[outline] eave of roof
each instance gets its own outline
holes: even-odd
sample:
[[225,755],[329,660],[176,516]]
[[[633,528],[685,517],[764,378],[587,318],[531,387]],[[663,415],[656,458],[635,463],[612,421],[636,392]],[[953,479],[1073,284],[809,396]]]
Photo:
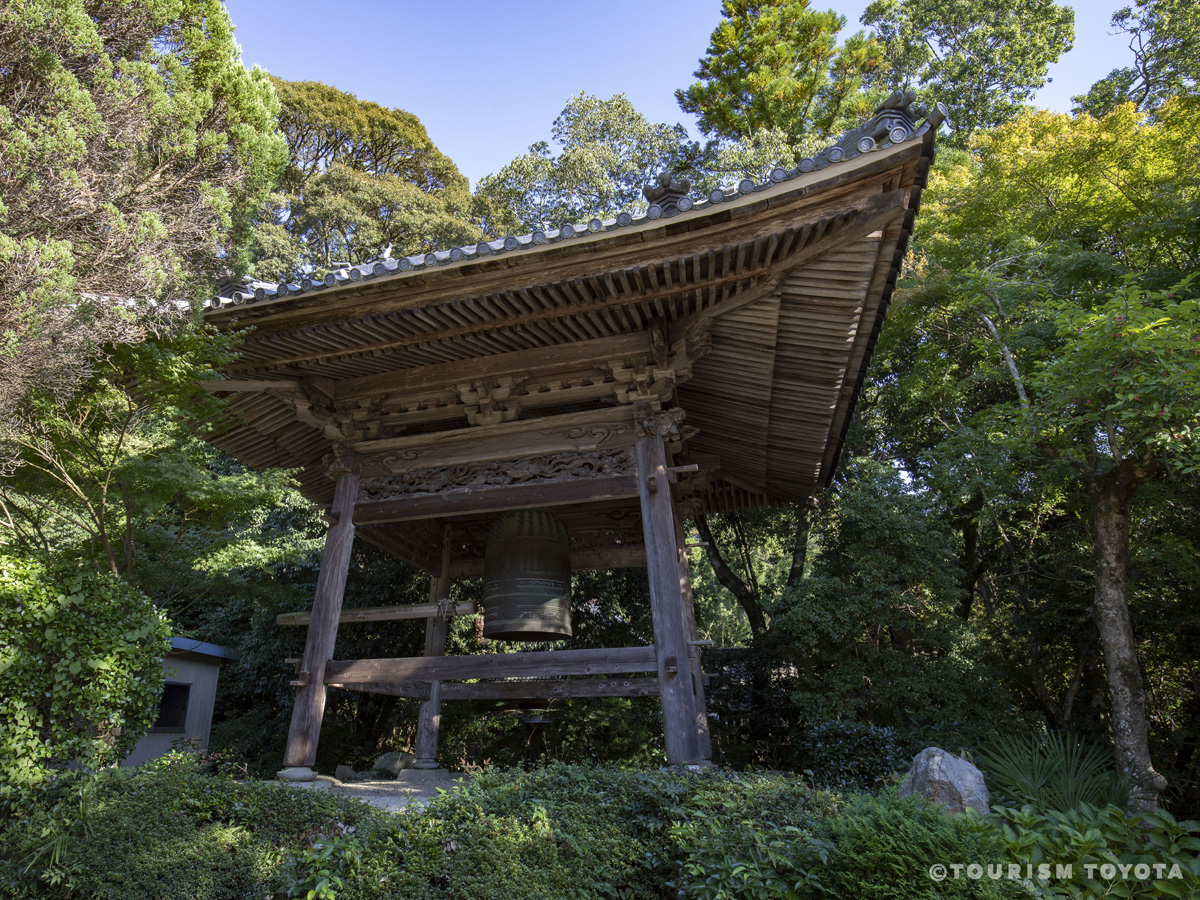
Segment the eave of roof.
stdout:
[[643,216],[634,216],[625,212],[608,219],[595,218],[584,224],[565,224],[559,228],[503,237],[489,241],[400,258],[383,257],[358,265],[346,266],[320,276],[293,282],[246,281],[241,287],[205,301],[206,316],[241,312],[249,306],[271,306],[292,298],[354,287],[364,282],[394,279],[452,266],[459,266],[497,256],[545,249],[563,242],[602,238],[616,232],[631,234],[660,226],[662,220],[680,216],[699,217],[722,205],[735,206],[754,201],[756,195],[771,195],[803,178],[830,168],[850,167],[858,159],[920,140],[938,128],[948,115],[940,103],[918,124],[915,117],[926,114],[923,108],[915,105],[913,92],[896,91],[863,126],[844,135],[837,143],[803,160],[793,169],[775,168],[767,181],[760,183],[744,178],[735,189],[715,189],[704,198],[681,197],[669,203],[651,203]]
[[174,652],[197,654],[232,661],[240,660],[240,653],[233,649],[210,643],[182,637],[171,637],[171,647]]

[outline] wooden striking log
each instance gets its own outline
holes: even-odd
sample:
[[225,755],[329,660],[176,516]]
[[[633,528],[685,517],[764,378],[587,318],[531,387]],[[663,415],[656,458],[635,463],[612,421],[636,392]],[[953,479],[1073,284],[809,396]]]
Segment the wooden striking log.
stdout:
[[362,462],[352,454],[343,454],[337,459],[341,470],[335,488],[333,511],[338,514],[338,521],[327,533],[315,594],[313,610],[298,679],[300,683],[292,715],[284,760],[285,768],[310,768],[314,765],[325,704],[326,689],[324,683],[327,664],[333,654],[354,536],[353,514]]
[[[590,698],[607,697],[656,697],[660,694],[657,678],[600,679],[584,678],[569,680],[540,680],[462,683],[448,682],[441,684],[440,700],[498,700]],[[426,700],[430,693],[430,682],[398,682],[394,683],[329,685],[355,691]]]
[[681,415],[678,411],[655,413],[641,408],[637,424],[636,450],[643,526],[647,556],[657,668],[663,717],[666,756],[668,764],[696,764],[703,759],[696,727],[695,701],[687,631],[673,507],[668,476],[664,434],[676,433]]
[[[416,619],[428,619],[438,616],[440,606],[435,602],[398,606],[366,607],[341,610],[338,623],[389,621]],[[278,626],[294,626],[309,625],[312,615],[311,611],[287,613],[278,615],[276,621]],[[475,614],[475,605],[472,601],[454,604],[452,615],[458,616]]]
[[330,684],[373,683],[537,676],[601,675],[635,673],[654,671],[657,665],[654,647],[637,647],[525,652],[425,658],[421,657],[343,661],[332,661],[325,667],[325,683]]

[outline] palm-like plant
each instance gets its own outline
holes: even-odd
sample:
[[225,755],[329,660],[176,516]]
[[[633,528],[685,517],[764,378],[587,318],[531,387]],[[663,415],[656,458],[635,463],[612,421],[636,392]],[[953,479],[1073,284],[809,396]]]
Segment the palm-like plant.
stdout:
[[1058,732],[1048,732],[1021,738],[1002,738],[990,749],[978,752],[974,758],[996,793],[1020,806],[1030,805],[1040,815],[1049,811],[1068,812],[1085,803],[1101,807],[1111,804],[1123,806],[1135,781],[1132,777],[1115,769],[1111,755],[1100,748],[1066,736]]

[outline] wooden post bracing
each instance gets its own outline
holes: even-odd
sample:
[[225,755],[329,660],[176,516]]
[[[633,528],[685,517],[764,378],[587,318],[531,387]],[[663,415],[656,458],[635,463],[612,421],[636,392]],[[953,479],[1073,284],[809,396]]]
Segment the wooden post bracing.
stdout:
[[698,764],[703,760],[697,728],[695,697],[690,659],[684,595],[664,436],[676,434],[682,417],[682,409],[655,413],[646,405],[638,404],[635,445],[642,518],[651,596],[652,614],[667,764]]
[[[424,657],[439,657],[444,656],[449,616],[447,606],[443,601],[448,600],[450,587],[451,545],[451,528],[448,523],[444,526],[440,576],[431,580],[430,602],[439,606],[439,612],[427,620]],[[429,697],[421,703],[418,720],[414,768],[423,769],[438,769],[437,752],[440,727],[442,681],[436,679],[429,682]]]
[[299,683],[284,758],[285,768],[279,776],[289,780],[312,780],[317,748],[326,699],[325,667],[333,655],[354,535],[353,516],[361,472],[361,460],[351,452],[335,453],[330,469],[337,477],[332,509],[336,521],[327,532],[303,657],[298,678]]

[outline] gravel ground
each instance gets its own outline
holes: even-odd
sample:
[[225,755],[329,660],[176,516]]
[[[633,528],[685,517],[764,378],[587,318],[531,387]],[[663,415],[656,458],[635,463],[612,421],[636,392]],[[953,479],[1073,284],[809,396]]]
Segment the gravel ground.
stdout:
[[314,782],[289,783],[294,789],[327,790],[339,795],[359,799],[391,811],[399,811],[409,807],[422,808],[441,791],[453,791],[467,776],[457,773],[452,774],[443,769],[429,770],[402,770],[395,780],[380,781],[342,782],[328,776],[318,776]]

